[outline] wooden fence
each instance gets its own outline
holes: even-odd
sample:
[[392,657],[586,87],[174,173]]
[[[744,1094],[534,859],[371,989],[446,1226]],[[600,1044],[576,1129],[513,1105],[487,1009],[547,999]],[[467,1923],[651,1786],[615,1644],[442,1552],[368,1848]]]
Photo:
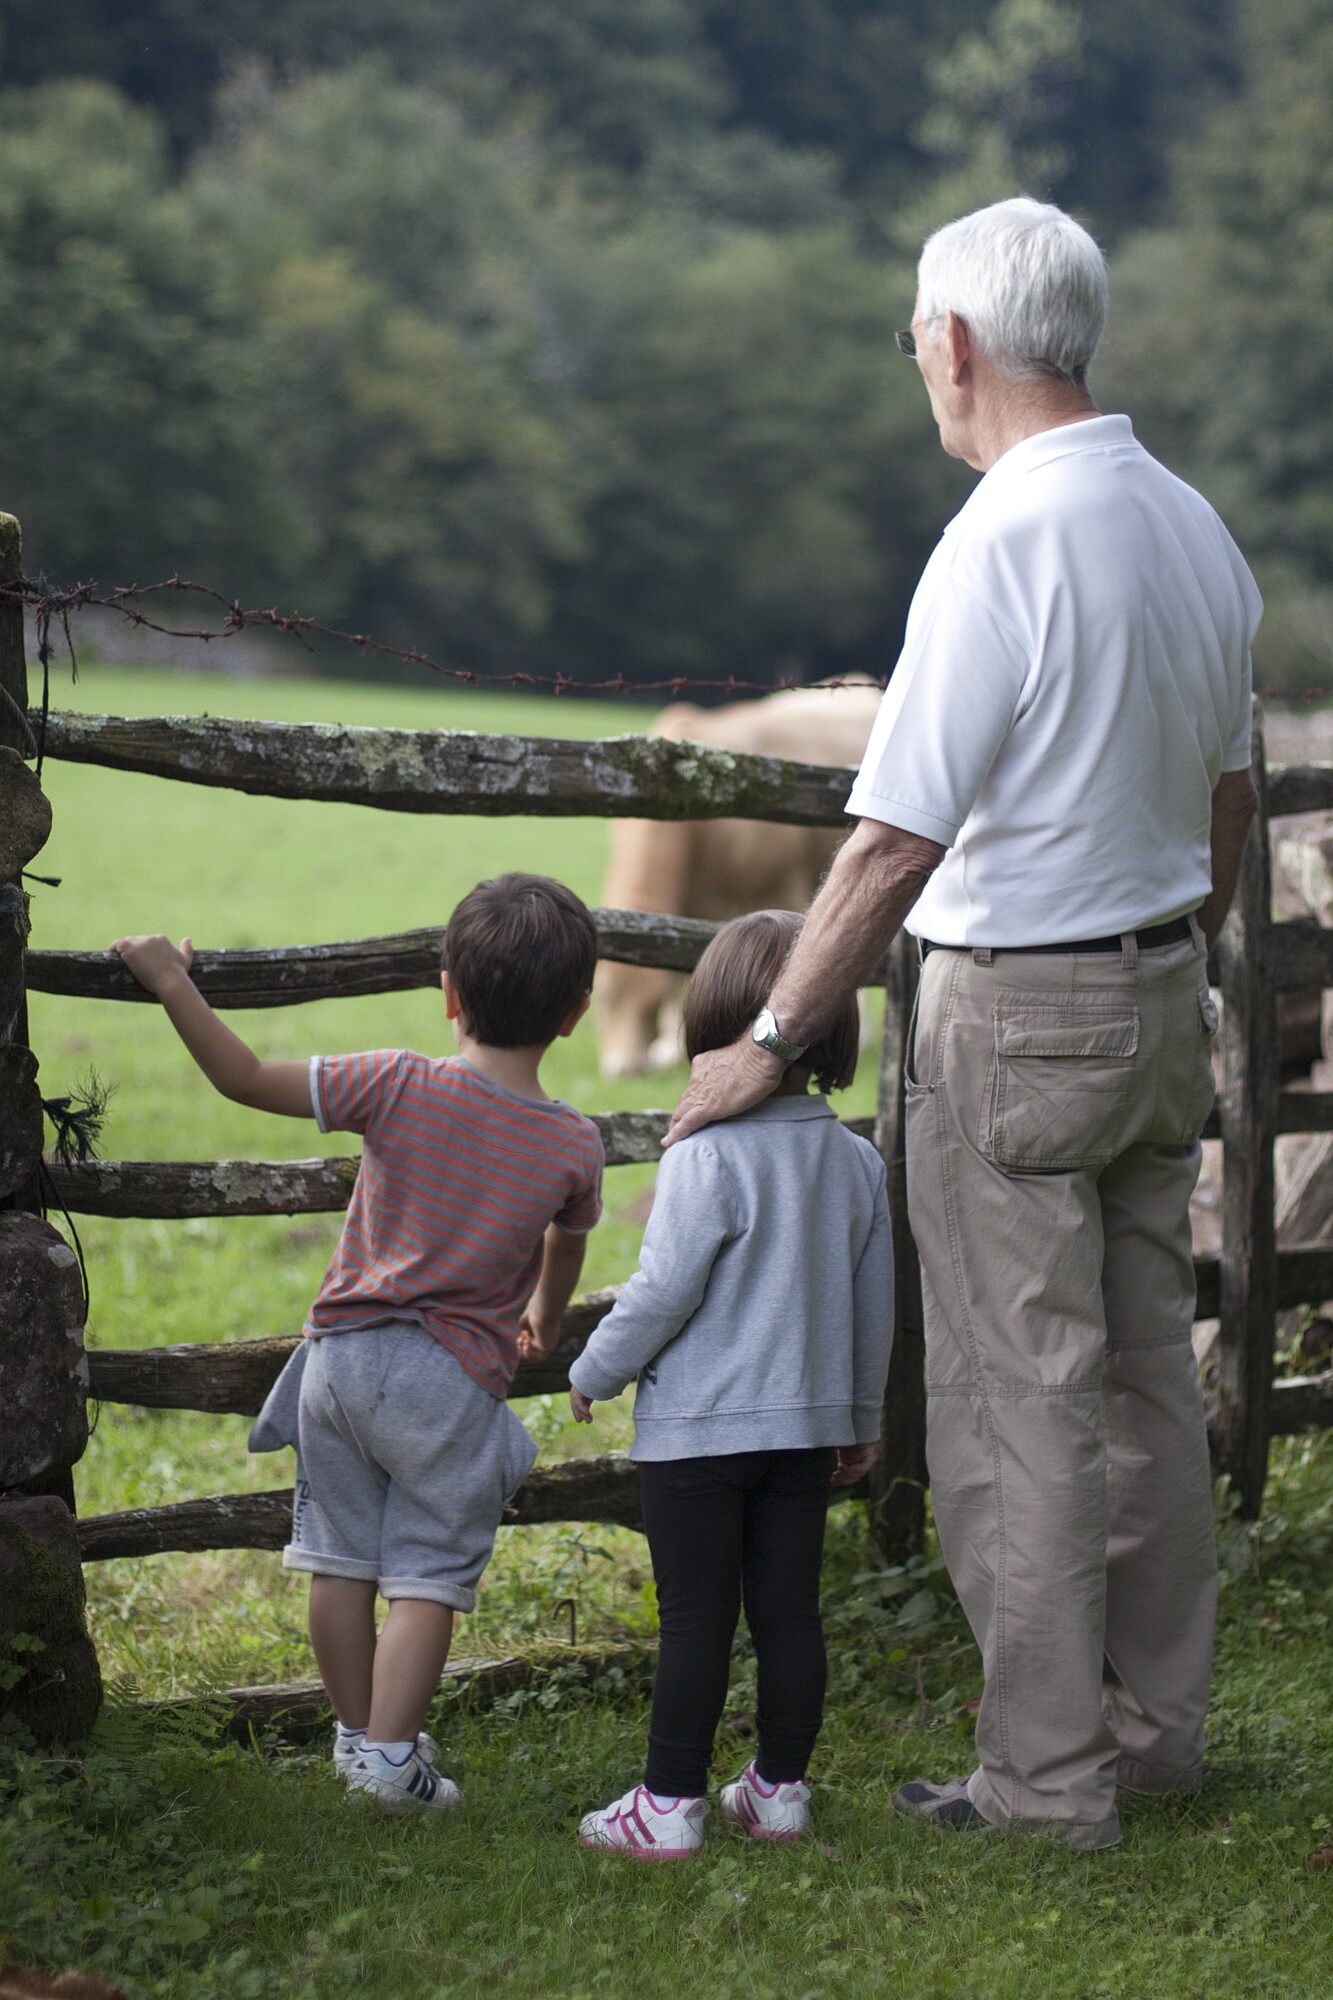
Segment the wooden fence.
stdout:
[[[774,822],[841,827],[848,776],[838,771],[636,736],[593,742],[182,718],[127,719],[53,712],[44,725],[45,755],[278,797],[337,799],[402,812],[629,816],[676,820],[739,816]],[[1333,986],[1333,935],[1314,924],[1271,922],[1268,816],[1333,807],[1333,766],[1265,771],[1261,740],[1255,758],[1264,806],[1214,968],[1224,999],[1225,1085],[1209,1130],[1223,1142],[1222,1255],[1196,1260],[1199,1317],[1221,1319],[1211,1425],[1214,1450],[1249,1516],[1259,1512],[1270,1436],[1333,1424],[1333,1376],[1274,1382],[1274,1323],[1281,1308],[1333,1297],[1333,1249],[1275,1246],[1272,1144],[1280,1132],[1333,1131],[1333,1094],[1279,1089],[1276,1007],[1280,992]],[[881,1467],[857,1493],[870,1502],[885,1557],[899,1558],[921,1546],[925,1492],[923,1346],[919,1273],[907,1224],[903,1150],[903,1056],[918,973],[915,945],[900,937],[884,964],[887,1003],[875,1117],[854,1123],[873,1138],[888,1163],[899,1278],[896,1339]],[[350,1157],[299,1162],[106,1162],[48,1170],[58,1201],[72,1213],[124,1217],[287,1215],[344,1209],[358,1168]],[[347,943],[197,954],[194,975],[216,1007],[284,1006],[311,998],[386,993],[436,983],[441,933],[420,931]],[[253,1414],[295,1342],[270,1339],[89,1352],[92,1397],[144,1407]],[[282,1546],[288,1535],[290,1492],[219,1496],[83,1519],[78,1526],[84,1560],[185,1549]],[[0,988],[20,977],[7,1034],[16,1051],[27,1040],[22,988],[136,1005],[150,997],[104,952],[26,950],[22,892],[12,882],[0,891],[20,913],[0,938]],[[639,1525],[637,1478],[625,1458],[611,1454],[535,1472],[514,1500],[514,1523],[575,1519]],[[602,958],[688,972],[715,927],[698,921],[606,909],[595,913]],[[566,1388],[569,1366],[615,1295],[611,1291],[574,1302],[551,1360],[521,1368],[510,1392],[518,1397]],[[0,626],[0,743],[30,756],[39,718],[20,728],[27,701],[20,623]],[[657,1159],[665,1113],[613,1113],[600,1118],[609,1167]],[[1,1206],[37,1207],[31,1181],[13,1187]]]

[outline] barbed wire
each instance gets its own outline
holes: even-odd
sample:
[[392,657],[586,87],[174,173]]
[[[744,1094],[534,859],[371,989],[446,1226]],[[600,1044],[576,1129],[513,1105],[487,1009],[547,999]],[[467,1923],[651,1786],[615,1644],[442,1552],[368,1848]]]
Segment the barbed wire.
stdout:
[[[125,585],[100,593],[96,581],[56,588],[45,578],[20,577],[0,585],[0,598],[18,603],[32,615],[37,626],[39,657],[45,670],[50,664],[50,625],[59,623],[76,681],[79,667],[69,616],[85,608],[116,611],[132,625],[166,637],[208,643],[223,641],[255,628],[294,638],[313,654],[312,637],[326,640],[425,669],[455,683],[486,689],[513,688],[548,692],[631,696],[669,694],[676,699],[693,690],[726,696],[763,695],[798,688],[836,689],[871,684],[885,687],[888,677],[861,671],[807,682],[789,673],[761,683],[731,675],[724,677],[677,675],[639,681],[621,674],[593,681],[562,673],[546,675],[520,669],[506,674],[444,664],[423,649],[397,646],[372,635],[331,626],[305,614],[278,611],[275,607],[243,607],[239,599],[177,574],[148,585]],[[163,623],[137,607],[142,601],[171,593],[203,600],[222,611],[221,623],[213,627],[182,628]],[[1333,686],[1313,686],[1297,690],[1257,686],[1253,692],[1261,699],[1296,704],[1333,702]]]
[[[676,698],[689,691],[758,696],[812,684],[788,674],[763,683],[733,676],[714,678],[677,675],[642,682],[620,674],[595,681],[564,674],[545,675],[524,670],[501,674],[444,664],[422,649],[397,646],[366,633],[343,630],[301,613],[283,613],[272,607],[243,607],[240,600],[177,574],[152,584],[120,586],[101,593],[95,581],[57,589],[44,578],[18,577],[0,587],[0,598],[18,602],[36,621],[42,665],[48,665],[50,625],[58,622],[77,678],[77,658],[70,622],[71,614],[87,608],[117,611],[132,625],[172,638],[209,643],[228,639],[255,628],[293,637],[313,653],[312,638],[321,638],[426,669],[449,681],[476,687],[528,689],[556,694],[587,693],[636,696],[666,692]],[[218,626],[188,629],[164,623],[138,608],[141,601],[170,593],[191,596],[218,607],[222,615]],[[844,678],[819,679],[820,689],[884,683],[884,678],[861,673]]]

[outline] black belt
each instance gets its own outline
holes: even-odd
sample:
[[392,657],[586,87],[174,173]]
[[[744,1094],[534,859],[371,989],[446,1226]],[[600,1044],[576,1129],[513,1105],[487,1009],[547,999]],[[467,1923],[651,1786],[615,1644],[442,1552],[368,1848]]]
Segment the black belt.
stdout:
[[[1122,951],[1123,941],[1120,936],[1109,936],[1094,939],[1025,946],[1004,945],[990,948],[995,954],[1017,952],[1033,955],[1068,955],[1114,953]],[[1132,933],[1139,950],[1158,948],[1192,939],[1193,935],[1190,918],[1182,917]],[[976,947],[960,946],[943,946],[924,938],[919,941],[922,960],[935,950],[971,950]]]

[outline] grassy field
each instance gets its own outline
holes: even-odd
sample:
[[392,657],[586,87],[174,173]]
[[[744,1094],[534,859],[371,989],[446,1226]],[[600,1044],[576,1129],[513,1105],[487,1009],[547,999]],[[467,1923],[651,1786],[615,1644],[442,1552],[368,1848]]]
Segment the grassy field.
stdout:
[[[465,1813],[441,1825],[390,1824],[347,1807],[322,1757],[215,1747],[206,1710],[146,1733],[128,1699],[308,1674],[303,1585],[268,1555],[233,1553],[90,1566],[90,1615],[114,1696],[89,1755],[73,1764],[7,1755],[0,1835],[0,1959],[93,1966],[166,2000],[443,2000],[443,1996],[588,1995],[833,2000],[885,1990],[916,1997],[1325,1995],[1333,1933],[1333,1874],[1304,1865],[1333,1838],[1333,1724],[1327,1699],[1333,1456],[1326,1438],[1276,1445],[1269,1512],[1257,1530],[1220,1518],[1225,1577],[1209,1785],[1196,1805],[1131,1805],[1119,1854],[1079,1858],[1039,1844],[953,1841],[893,1821],[887,1797],[903,1777],[965,1770],[977,1663],[937,1558],[899,1574],[878,1571],[858,1508],[833,1510],[826,1581],[834,1678],[817,1768],[818,1842],[793,1852],[755,1852],[715,1827],[703,1859],[685,1869],[643,1872],[579,1851],[570,1834],[578,1813],[632,1781],[642,1749],[643,1699],[628,1688],[587,1693],[557,1672],[539,1693],[442,1706],[436,1725],[470,1797]],[[410,819],[357,808],[265,801],[51,763],[56,832],[36,866],[63,884],[36,892],[34,945],[95,947],[126,930],[162,928],[212,946],[328,940],[438,922],[475,879],[515,865],[551,870],[596,901],[606,835],[600,823]],[[336,1217],[257,1221],[82,1224],[92,1283],[91,1342],[125,1346],[296,1331],[336,1233]],[[33,998],[33,1035],[48,1096],[94,1069],[116,1089],[102,1151],[122,1158],[302,1157],[352,1144],[224,1104],[197,1077],[156,1009]],[[187,711],[594,734],[638,726],[634,710],[297,682],[253,684],[88,669],[72,702],[122,713]],[[575,1596],[581,1638],[650,1638],[655,1621],[644,1547],[635,1535],[573,1527],[504,1531],[474,1617],[461,1621],[458,1651],[475,1655],[549,1639],[555,1602]],[[105,1407],[78,1475],[80,1508],[90,1511],[287,1483],[288,1457],[247,1458],[244,1422]],[[418,994],[232,1017],[264,1052],[295,1054],[406,1042],[435,1053],[449,1046],[438,1000]],[[587,1026],[552,1055],[550,1087],[589,1110],[671,1103],[684,1074],[607,1086]],[[608,1176],[608,1218],[591,1243],[588,1285],[620,1279],[632,1268],[650,1167]],[[551,1398],[522,1408],[549,1456],[624,1442],[629,1414],[618,1406],[590,1440]],[[750,1755],[754,1669],[742,1641],[717,1766],[727,1776]],[[871,1059],[845,1110],[870,1108]]]

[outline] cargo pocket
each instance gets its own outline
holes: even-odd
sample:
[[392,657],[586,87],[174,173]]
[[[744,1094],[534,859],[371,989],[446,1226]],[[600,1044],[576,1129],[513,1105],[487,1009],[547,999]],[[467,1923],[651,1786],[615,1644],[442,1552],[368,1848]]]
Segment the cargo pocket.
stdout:
[[1181,1143],[1188,1145],[1198,1141],[1215,1099],[1216,1087],[1212,1057],[1213,1040],[1219,1025],[1219,1010],[1205,981],[1198,989],[1196,1043],[1192,1078],[1181,1134]]
[[1119,1152],[1134,1094],[1140,1020],[1131,1005],[1054,1004],[1046,996],[1015,995],[996,1002],[994,1043],[982,1108],[979,1149],[1005,1171],[1031,1173],[1101,1169]]

